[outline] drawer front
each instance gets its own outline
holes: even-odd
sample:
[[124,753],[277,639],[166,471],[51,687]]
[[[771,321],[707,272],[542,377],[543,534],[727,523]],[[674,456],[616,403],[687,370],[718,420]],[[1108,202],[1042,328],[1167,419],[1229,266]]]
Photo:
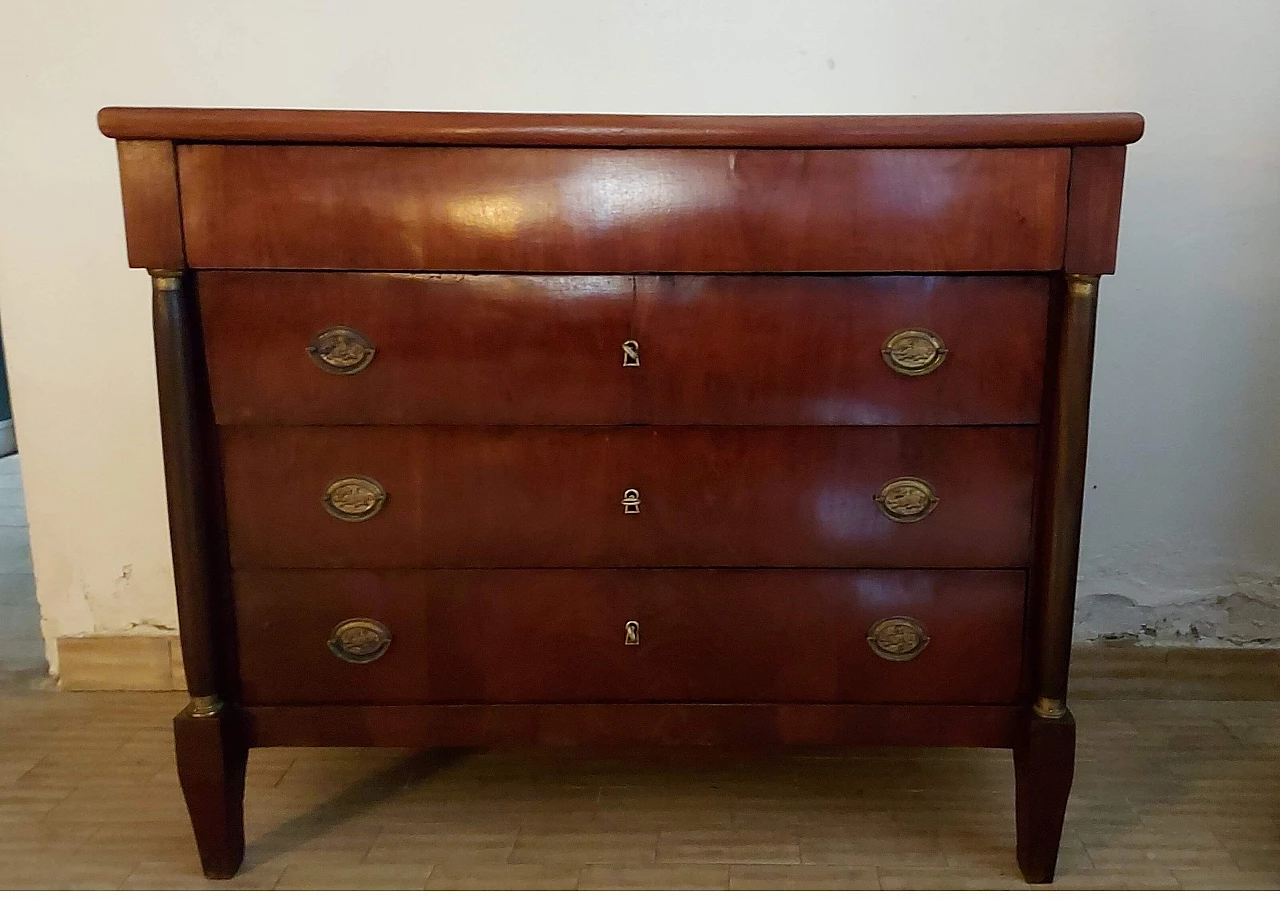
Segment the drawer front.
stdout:
[[243,268],[543,272],[1053,271],[1063,264],[1069,149],[1010,149],[852,150],[586,149],[202,144],[177,148],[182,217],[188,264],[194,268]]
[[[213,406],[219,423],[362,424],[448,423],[613,424],[629,419],[635,370],[622,367],[623,343],[630,339],[635,287],[631,276],[559,277],[294,273],[203,272],[198,284]],[[343,359],[323,345],[325,334],[339,328],[353,330],[360,344]]]
[[[1049,285],[1044,277],[496,276],[234,272],[201,272],[199,288],[214,410],[222,424],[1016,424],[1037,422],[1040,409]],[[358,346],[321,346],[336,329],[353,329]],[[636,341],[635,359],[627,359],[622,344]]]
[[[613,428],[335,427],[223,427],[221,432],[232,559],[236,566],[269,567],[791,566],[1018,567],[1028,564],[1036,428],[839,428],[631,427]],[[373,480],[367,486],[346,482],[351,476]],[[874,498],[891,485],[884,507]],[[921,479],[924,485],[903,484],[899,479]]]
[[[687,701],[1010,703],[1017,700],[1024,604],[1024,573],[1015,571],[607,570],[260,571],[236,573],[235,598],[243,699],[250,704],[316,703]],[[342,622],[370,619],[386,628],[390,644],[347,638],[352,626],[334,633]],[[364,654],[362,664],[343,660],[328,647],[332,638],[340,652]],[[878,623],[876,648],[868,638]]]
[[643,420],[661,423],[822,424],[1019,424],[1039,421],[1049,293],[1046,277],[877,277],[663,276],[638,278],[636,329],[643,361],[637,398]]

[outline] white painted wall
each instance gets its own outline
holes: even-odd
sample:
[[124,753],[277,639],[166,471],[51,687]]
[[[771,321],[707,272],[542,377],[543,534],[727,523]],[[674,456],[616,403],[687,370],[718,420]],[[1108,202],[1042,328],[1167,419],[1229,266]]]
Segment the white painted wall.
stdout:
[[[1174,639],[1177,623],[1222,617],[1217,635],[1280,637],[1275,609],[1280,590],[1280,109],[1280,2],[1106,0],[879,0],[698,0],[497,2],[223,0],[217,4],[153,0],[3,0],[0,35],[0,297],[46,635],[155,630],[176,625],[162,491],[146,274],[126,269],[113,146],[96,132],[94,114],[102,105],[187,105],[666,113],[915,113],[1137,110],[1148,116],[1148,135],[1130,151],[1119,273],[1103,282],[1082,582],[1086,635],[1164,622],[1159,636]],[[1256,599],[1214,606],[1204,600],[1236,592]]]

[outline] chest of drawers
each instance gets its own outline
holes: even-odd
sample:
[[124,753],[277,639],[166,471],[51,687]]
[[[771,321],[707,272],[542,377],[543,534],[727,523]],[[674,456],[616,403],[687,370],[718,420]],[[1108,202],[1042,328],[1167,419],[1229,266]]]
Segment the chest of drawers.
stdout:
[[496,743],[984,746],[1014,749],[1019,862],[1029,882],[1051,880],[1073,768],[1074,722],[1065,704],[1098,278],[1114,269],[1125,146],[1142,134],[1136,114],[971,117],[715,118],[105,109],[99,124],[118,143],[130,265],[151,269],[165,467],[184,663],[193,700],[174,720],[179,771],[206,874],[229,878],[243,857],[242,793],[251,746],[482,746]]

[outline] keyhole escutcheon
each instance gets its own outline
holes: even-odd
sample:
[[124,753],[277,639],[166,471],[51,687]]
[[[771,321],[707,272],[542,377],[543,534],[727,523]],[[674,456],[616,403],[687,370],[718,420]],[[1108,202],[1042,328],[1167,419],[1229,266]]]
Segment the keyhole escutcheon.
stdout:
[[639,514],[641,501],[639,491],[633,488],[624,490],[621,503],[622,502],[625,514]]
[[623,342],[622,346],[623,352],[623,367],[640,367],[639,343],[634,340],[628,340]]

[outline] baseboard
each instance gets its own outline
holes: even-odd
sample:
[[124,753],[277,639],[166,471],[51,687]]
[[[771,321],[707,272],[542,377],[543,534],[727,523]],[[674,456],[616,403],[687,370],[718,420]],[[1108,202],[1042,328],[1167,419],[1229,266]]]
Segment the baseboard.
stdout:
[[57,639],[59,663],[58,684],[61,689],[71,691],[170,691],[187,689],[178,637],[171,635],[94,635],[83,637],[62,637]]
[[1280,700],[1280,648],[1260,648],[1147,647],[1129,644],[1089,643],[1073,647],[1069,692],[1072,699],[1274,700]]
[[[1073,650],[1070,694],[1075,700],[1102,699],[1280,700],[1280,649],[1165,647],[1146,647],[1127,644],[1093,643],[1076,645]],[[152,691],[186,690],[179,640],[175,635],[98,635],[58,638],[60,688],[70,691],[115,690]]]

